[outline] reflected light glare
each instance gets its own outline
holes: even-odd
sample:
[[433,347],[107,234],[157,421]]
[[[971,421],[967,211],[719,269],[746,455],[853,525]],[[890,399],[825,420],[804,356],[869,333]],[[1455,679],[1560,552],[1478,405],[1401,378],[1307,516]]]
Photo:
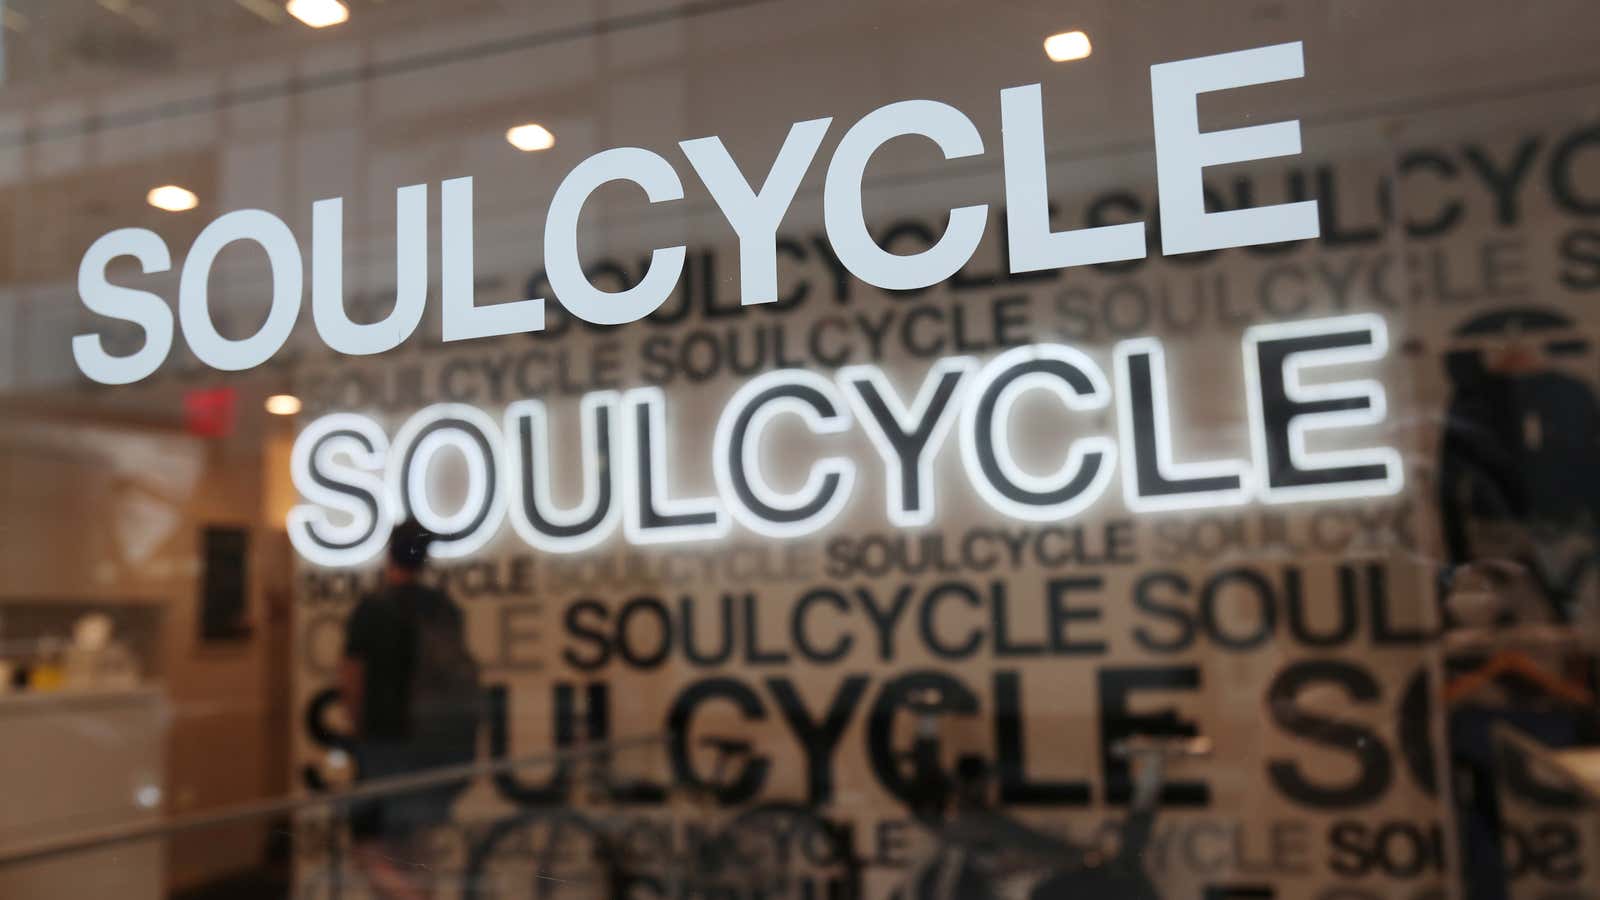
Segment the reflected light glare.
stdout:
[[1082,59],[1090,56],[1092,49],[1090,40],[1086,33],[1079,30],[1050,35],[1044,42],[1044,48],[1049,58],[1055,62],[1062,62]]
[[548,149],[554,146],[555,139],[552,133],[542,125],[535,123],[527,123],[510,128],[506,133],[506,139],[511,145],[524,152],[532,152]]
[[147,194],[147,201],[152,207],[171,212],[179,212],[194,209],[198,204],[198,198],[196,194],[189,190],[180,186],[168,184],[151,189]]
[[322,28],[340,24],[348,20],[349,10],[341,0],[289,0],[285,8],[288,13],[312,28]]
[[152,784],[145,784],[135,790],[135,804],[144,809],[153,809],[158,807],[162,798],[162,792],[160,787]]
[[264,405],[267,412],[274,415],[287,416],[298,414],[301,410],[302,404],[299,398],[293,395],[285,394],[278,394],[267,397]]

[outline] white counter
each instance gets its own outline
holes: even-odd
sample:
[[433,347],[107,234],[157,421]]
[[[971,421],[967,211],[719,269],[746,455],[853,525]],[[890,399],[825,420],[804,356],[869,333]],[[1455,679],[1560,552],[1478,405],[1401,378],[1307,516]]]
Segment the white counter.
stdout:
[[[0,849],[160,818],[164,804],[165,743],[172,712],[163,691],[155,686],[128,690],[68,690],[0,695],[0,830]],[[164,896],[165,846],[154,840],[0,868],[0,897],[39,900],[98,897],[156,900]]]

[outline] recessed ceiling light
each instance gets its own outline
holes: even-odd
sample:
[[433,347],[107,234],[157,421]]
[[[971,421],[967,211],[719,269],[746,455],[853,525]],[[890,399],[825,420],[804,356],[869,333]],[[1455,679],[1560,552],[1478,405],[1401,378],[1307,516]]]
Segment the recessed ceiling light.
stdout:
[[341,0],[288,0],[286,7],[287,12],[307,25],[314,28],[323,28],[343,23],[349,19],[349,10]]
[[506,139],[511,145],[524,152],[531,152],[544,150],[553,147],[555,143],[554,135],[545,127],[536,123],[527,123],[510,128],[506,133]]
[[1062,62],[1082,59],[1090,56],[1092,49],[1090,40],[1086,33],[1079,30],[1050,35],[1044,42],[1044,48],[1048,57],[1055,62]]
[[298,397],[288,394],[276,394],[266,398],[264,406],[268,413],[281,416],[290,416],[298,414],[302,408],[302,402]]
[[147,194],[147,201],[152,207],[171,212],[179,212],[194,209],[198,204],[198,196],[193,192],[180,186],[168,184],[151,189]]

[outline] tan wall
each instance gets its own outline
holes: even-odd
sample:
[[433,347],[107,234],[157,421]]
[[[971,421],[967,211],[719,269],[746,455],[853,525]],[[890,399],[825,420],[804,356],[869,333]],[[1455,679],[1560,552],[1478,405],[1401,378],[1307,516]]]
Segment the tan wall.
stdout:
[[[283,564],[271,556],[284,550],[259,527],[261,451],[252,441],[206,441],[175,430],[100,426],[85,422],[10,423],[0,443],[0,481],[12,512],[0,521],[0,603],[91,602],[152,604],[162,612],[161,651],[154,665],[176,711],[167,742],[166,813],[185,814],[249,801],[283,789],[284,762],[272,749],[287,728],[286,707],[270,708],[266,588]],[[238,643],[202,644],[199,635],[200,531],[209,524],[243,525],[252,528],[250,617],[257,630]],[[183,887],[258,861],[265,837],[265,823],[201,832],[171,842],[168,874],[174,887]]]

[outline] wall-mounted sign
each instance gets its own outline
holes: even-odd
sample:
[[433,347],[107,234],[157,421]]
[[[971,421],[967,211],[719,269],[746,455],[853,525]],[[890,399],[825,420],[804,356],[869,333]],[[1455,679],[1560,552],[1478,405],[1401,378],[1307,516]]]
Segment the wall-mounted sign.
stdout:
[[[788,492],[773,487],[763,462],[762,433],[777,416],[794,416],[821,438],[860,426],[870,438],[883,466],[888,520],[901,528],[933,522],[937,503],[932,464],[952,428],[958,432],[962,466],[972,487],[990,508],[1013,519],[1048,522],[1072,519],[1104,495],[1121,456],[1123,497],[1134,512],[1369,497],[1399,493],[1404,483],[1399,451],[1388,447],[1312,451],[1308,434],[1382,423],[1387,405],[1383,386],[1372,380],[1302,382],[1306,369],[1378,361],[1388,349],[1387,329],[1381,316],[1359,315],[1248,328],[1242,340],[1252,458],[1180,462],[1169,406],[1164,350],[1155,337],[1123,341],[1115,347],[1114,385],[1094,359],[1068,344],[1034,344],[1009,349],[982,365],[968,356],[935,362],[911,401],[899,395],[876,365],[845,366],[833,380],[805,369],[765,372],[741,386],[723,408],[709,444],[716,496],[676,497],[667,453],[670,419],[666,394],[656,387],[587,393],[578,406],[583,494],[577,504],[561,509],[552,500],[550,409],[538,399],[510,403],[500,423],[475,406],[440,403],[414,413],[391,440],[376,421],[354,413],[335,413],[316,420],[300,433],[292,455],[294,484],[308,501],[289,512],[288,529],[296,550],[313,562],[331,566],[361,564],[380,552],[392,523],[411,516],[441,537],[432,547],[441,558],[469,555],[492,539],[506,518],[530,547],[555,553],[586,550],[609,537],[619,523],[633,545],[724,538],[734,523],[767,538],[797,538],[827,526],[851,499],[859,462],[833,455],[811,461],[803,486]],[[1029,391],[1046,391],[1075,414],[1118,407],[1117,434],[1082,433],[1065,441],[1056,470],[1042,475],[1020,466],[1008,438],[1014,406]],[[449,512],[429,492],[430,468],[447,447],[466,459],[465,499]]]

